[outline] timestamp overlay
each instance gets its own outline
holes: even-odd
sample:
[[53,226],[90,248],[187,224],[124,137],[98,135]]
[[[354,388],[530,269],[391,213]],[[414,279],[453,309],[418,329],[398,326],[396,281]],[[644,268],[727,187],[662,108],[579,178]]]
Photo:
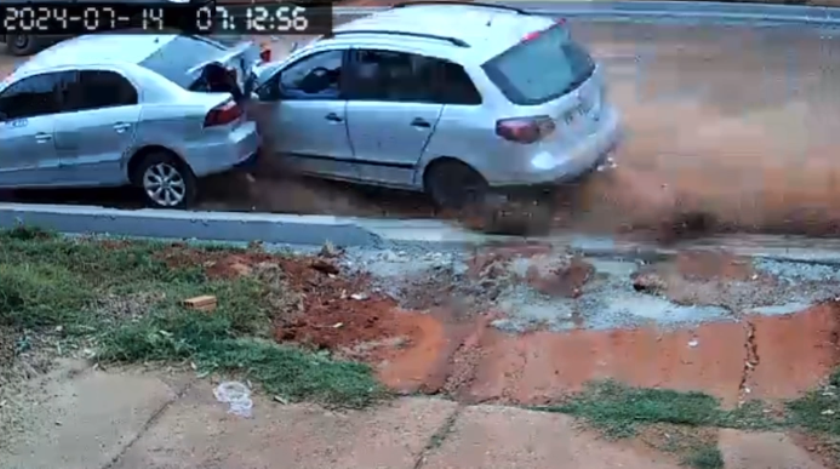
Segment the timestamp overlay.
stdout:
[[153,33],[170,33],[175,30],[188,34],[205,35],[281,35],[285,34],[320,35],[329,33],[333,26],[332,4],[327,2],[287,2],[231,3],[212,2],[192,3],[178,3],[162,0],[138,3],[128,2],[65,1],[40,1],[0,2],[0,34],[76,35],[103,32],[132,34]]

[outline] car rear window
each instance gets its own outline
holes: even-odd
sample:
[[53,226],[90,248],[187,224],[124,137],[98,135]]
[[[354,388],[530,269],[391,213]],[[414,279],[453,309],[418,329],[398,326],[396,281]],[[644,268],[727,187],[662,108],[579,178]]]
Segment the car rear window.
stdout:
[[223,54],[224,50],[214,43],[190,36],[177,36],[139,64],[156,72],[182,87],[188,89],[196,79],[188,74],[189,70],[200,64],[208,61]]
[[595,68],[594,61],[585,49],[570,38],[567,30],[558,25],[540,34],[535,38],[521,42],[485,63],[483,67],[488,76],[512,103],[520,105],[536,105],[555,99],[577,88],[591,76]]

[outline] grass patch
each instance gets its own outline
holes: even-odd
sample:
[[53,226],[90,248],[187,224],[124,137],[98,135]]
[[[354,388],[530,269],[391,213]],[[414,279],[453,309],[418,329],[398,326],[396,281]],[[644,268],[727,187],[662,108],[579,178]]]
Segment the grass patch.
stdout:
[[[230,280],[209,278],[204,271],[201,260],[243,250],[218,246],[188,247],[145,241],[129,242],[66,238],[24,227],[0,232],[0,327],[24,334],[60,330],[63,335],[96,342],[100,360],[127,362],[192,362],[202,370],[231,372],[260,384],[267,392],[295,400],[308,399],[334,405],[363,407],[384,394],[367,365],[333,360],[326,355],[290,347],[282,347],[267,339],[272,334],[272,320],[278,308],[294,304],[295,292],[289,291],[278,276],[248,276]],[[185,310],[180,303],[183,299],[201,295],[215,295],[219,306],[211,313]],[[166,253],[177,249],[180,261],[173,266],[167,263]]]
[[837,371],[830,377],[830,384],[826,387],[808,392],[805,396],[789,402],[787,406],[793,423],[806,429],[836,437],[840,437],[840,398],[839,394],[840,390],[836,385],[838,381]]
[[640,426],[656,424],[668,424],[695,427],[718,427],[757,430],[762,429],[771,429],[783,424],[764,413],[764,405],[758,401],[751,402],[732,410],[723,410],[717,398],[701,392],[683,392],[672,390],[631,387],[614,381],[593,382],[582,392],[570,397],[567,401],[557,405],[536,408],[539,410],[569,414],[583,419],[610,438],[619,438],[635,436]]
[[811,391],[802,397],[787,403],[790,423],[810,433],[813,448],[818,455],[835,466],[840,464],[840,393],[840,369],[836,369],[830,376],[825,386]]
[[781,424],[767,416],[760,401],[751,402],[732,410],[723,410],[718,399],[705,393],[632,387],[613,381],[592,382],[583,392],[570,397],[567,401],[558,405],[538,408],[539,410],[564,413],[580,418],[609,438],[639,437],[645,444],[664,453],[673,454],[682,466],[698,469],[720,469],[724,467],[723,457],[717,446],[717,428],[721,427],[745,429],[769,429]]
[[721,412],[717,398],[698,392],[680,392],[671,390],[640,388],[631,387],[612,381],[591,383],[588,388],[560,405],[541,408],[549,411],[570,414],[584,419],[595,427],[603,431],[607,436],[617,438],[635,436],[638,425],[660,423],[694,426],[712,425],[719,421]]

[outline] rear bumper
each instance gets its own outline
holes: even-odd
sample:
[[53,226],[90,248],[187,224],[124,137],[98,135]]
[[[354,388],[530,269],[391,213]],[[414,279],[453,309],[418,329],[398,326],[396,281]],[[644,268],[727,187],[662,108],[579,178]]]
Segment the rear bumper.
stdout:
[[247,171],[251,170],[255,168],[257,164],[259,155],[259,151],[256,151],[245,159],[235,164],[233,168],[237,170]]
[[254,162],[260,146],[260,138],[254,122],[246,121],[233,131],[223,140],[209,144],[201,144],[189,150],[185,158],[196,176],[201,177],[223,172],[239,167],[246,167]]
[[511,188],[546,185],[572,182],[593,171],[601,165],[607,163],[623,138],[623,131],[618,112],[611,108],[604,115],[604,122],[601,128],[581,142],[570,156],[559,158],[549,154],[532,156],[532,161],[543,160],[540,165],[534,164],[526,171],[518,171],[509,178],[492,180],[487,181],[493,188]]

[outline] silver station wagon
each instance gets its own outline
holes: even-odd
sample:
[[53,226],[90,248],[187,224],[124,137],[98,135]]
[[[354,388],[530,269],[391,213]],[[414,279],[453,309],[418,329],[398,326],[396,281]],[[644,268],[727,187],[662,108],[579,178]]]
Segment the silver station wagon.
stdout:
[[78,37],[55,45],[37,54],[0,83],[0,188],[92,187],[134,185],[141,188],[152,207],[184,208],[194,199],[197,189],[196,179],[249,163],[256,156],[260,142],[255,123],[245,119],[242,101],[245,94],[245,80],[260,60],[258,47],[251,43],[228,47],[209,39],[179,35],[120,35],[99,34]]
[[439,205],[455,208],[508,189],[570,181],[594,169],[611,164],[611,153],[621,136],[618,112],[607,102],[602,71],[583,46],[575,42],[562,22],[510,7],[492,4],[423,1],[405,4],[341,25],[331,35],[319,38],[280,61],[262,65],[256,71],[259,118],[266,143],[292,169],[310,175],[374,185],[427,192]]

